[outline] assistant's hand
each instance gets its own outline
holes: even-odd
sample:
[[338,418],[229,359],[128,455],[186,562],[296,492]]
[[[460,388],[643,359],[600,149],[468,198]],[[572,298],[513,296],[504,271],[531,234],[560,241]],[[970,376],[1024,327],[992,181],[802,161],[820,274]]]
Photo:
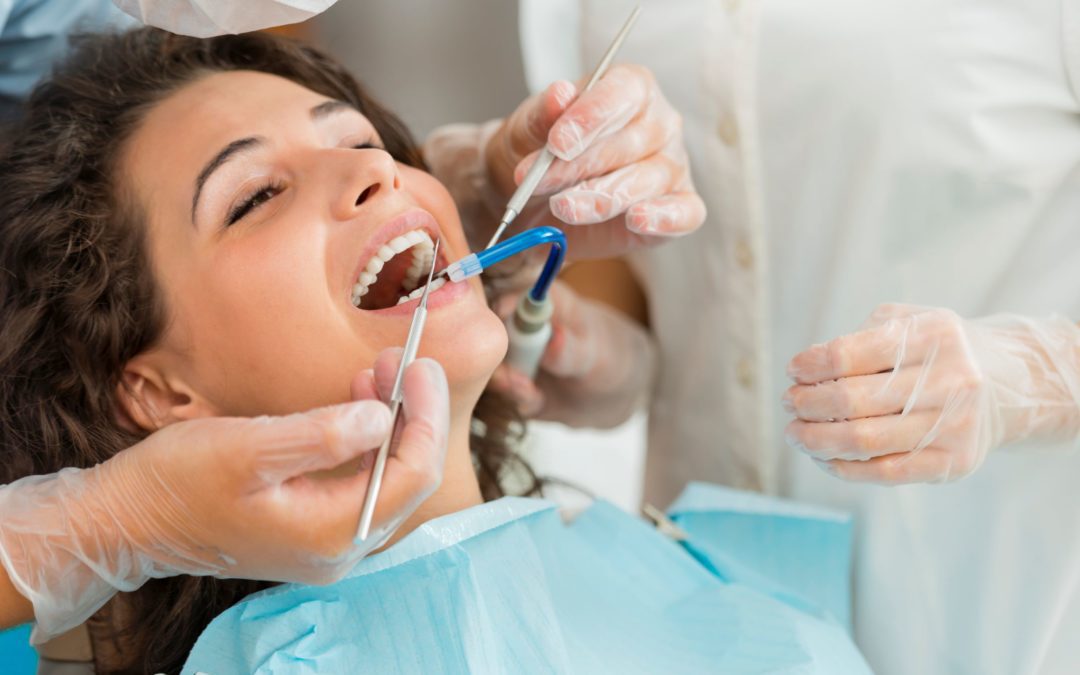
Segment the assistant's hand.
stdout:
[[844,479],[883,483],[940,482],[957,479],[974,471],[990,451],[1002,445],[1028,438],[1076,438],[1080,430],[1080,329],[1070,321],[1061,318],[1039,320],[1013,315],[1000,315],[978,320],[965,320],[949,310],[887,304],[877,309],[859,332],[812,347],[792,358],[787,372],[798,383],[785,394],[784,406],[798,418],[787,426],[788,442],[812,456],[826,470]]
[[[405,428],[395,455],[388,461],[375,521],[377,535],[360,546],[353,541],[372,463],[362,456],[380,445],[389,431],[390,414],[383,402],[368,399],[280,418],[213,418],[171,425],[92,469],[66,469],[55,474],[25,478],[0,489],[0,556],[15,587],[32,602],[39,630],[55,635],[85,620],[118,590],[133,590],[149,579],[184,574],[326,584],[343,576],[363,556],[383,543],[395,527],[437,487],[441,479],[448,430],[448,393],[444,372],[433,360],[419,359],[408,369],[404,384]],[[354,394],[373,396],[370,370],[353,383]],[[376,369],[395,369],[401,350],[391,350],[376,361]],[[360,465],[360,472],[339,470],[349,462]]]
[[579,86],[561,80],[521,104],[490,137],[483,151],[490,179],[505,201],[522,180],[545,144],[557,158],[538,187],[533,200],[516,221],[515,231],[540,224],[553,224],[552,217],[575,227],[565,228],[569,240],[568,255],[578,259],[616,256],[632,249],[658,243],[665,238],[694,232],[705,220],[705,206],[692,183],[682,130],[682,119],[665,98],[650,71],[642,66],[616,65],[590,90],[573,101]]
[[[504,364],[499,365],[489,386],[515,400],[522,415],[561,422],[573,426],[612,427],[624,422],[642,401],[652,380],[656,358],[654,345],[643,327],[614,310],[577,295],[569,286],[557,281],[550,290],[554,311],[552,319],[552,337],[543,355],[536,381]],[[494,310],[505,319],[512,315],[520,294],[508,294],[495,303]]]

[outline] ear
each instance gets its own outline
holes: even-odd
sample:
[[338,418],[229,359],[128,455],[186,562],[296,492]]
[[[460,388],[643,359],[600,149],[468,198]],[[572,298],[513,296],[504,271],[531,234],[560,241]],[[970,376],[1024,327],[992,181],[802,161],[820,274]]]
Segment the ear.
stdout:
[[211,416],[215,414],[212,406],[191,387],[181,379],[168,375],[154,355],[139,355],[126,364],[117,388],[118,416],[119,423],[130,430],[152,432],[174,423],[186,420]]

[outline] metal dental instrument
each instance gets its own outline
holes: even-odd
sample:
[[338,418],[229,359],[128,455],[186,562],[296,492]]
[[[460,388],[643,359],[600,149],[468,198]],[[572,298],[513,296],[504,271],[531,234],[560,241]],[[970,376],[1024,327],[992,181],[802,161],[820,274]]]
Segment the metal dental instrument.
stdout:
[[[536,161],[510,199],[497,230],[485,248],[495,245],[507,227],[519,214],[533,194],[555,157],[545,145]],[[634,9],[609,47],[578,96],[588,92],[601,78],[606,72],[612,61],[637,19],[641,9],[639,4]]]
[[403,380],[406,368],[414,361],[426,321],[428,296],[438,256],[441,239],[437,239],[434,246],[431,267],[418,305],[414,313],[389,401],[392,418],[391,432],[378,451],[363,505],[357,535],[359,541],[365,541],[369,535],[375,507],[379,494],[387,460],[396,434],[402,406],[403,392]]

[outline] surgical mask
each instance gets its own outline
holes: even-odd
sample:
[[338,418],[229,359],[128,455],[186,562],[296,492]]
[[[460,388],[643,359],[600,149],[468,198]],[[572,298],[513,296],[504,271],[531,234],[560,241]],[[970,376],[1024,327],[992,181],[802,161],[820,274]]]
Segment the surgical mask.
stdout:
[[158,27],[175,33],[197,37],[208,37],[230,33],[235,34],[301,22],[321,13],[334,4],[337,0],[112,0],[118,8],[147,25]]

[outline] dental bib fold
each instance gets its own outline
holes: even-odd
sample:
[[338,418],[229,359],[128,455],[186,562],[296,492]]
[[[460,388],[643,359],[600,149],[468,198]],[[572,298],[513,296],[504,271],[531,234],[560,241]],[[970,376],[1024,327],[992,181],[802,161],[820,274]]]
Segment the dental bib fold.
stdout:
[[[326,587],[284,585],[251,596],[216,618],[199,638],[182,673],[191,674],[334,672],[365,673],[739,673],[784,672],[845,674],[870,672],[842,626],[825,611],[804,611],[766,591],[715,574],[707,557],[692,554],[642,521],[600,501],[567,525],[550,503],[539,500],[506,498],[431,521],[386,551],[363,560],[346,579]],[[695,540],[698,521],[690,524],[691,543],[745,564],[761,557],[759,550],[742,559],[722,541]],[[775,584],[815,610],[806,589],[789,587],[798,577],[772,578],[763,575],[763,585]],[[693,514],[724,513],[723,499],[698,491]],[[821,550],[771,551],[797,560]],[[764,526],[776,513],[758,511]]]

